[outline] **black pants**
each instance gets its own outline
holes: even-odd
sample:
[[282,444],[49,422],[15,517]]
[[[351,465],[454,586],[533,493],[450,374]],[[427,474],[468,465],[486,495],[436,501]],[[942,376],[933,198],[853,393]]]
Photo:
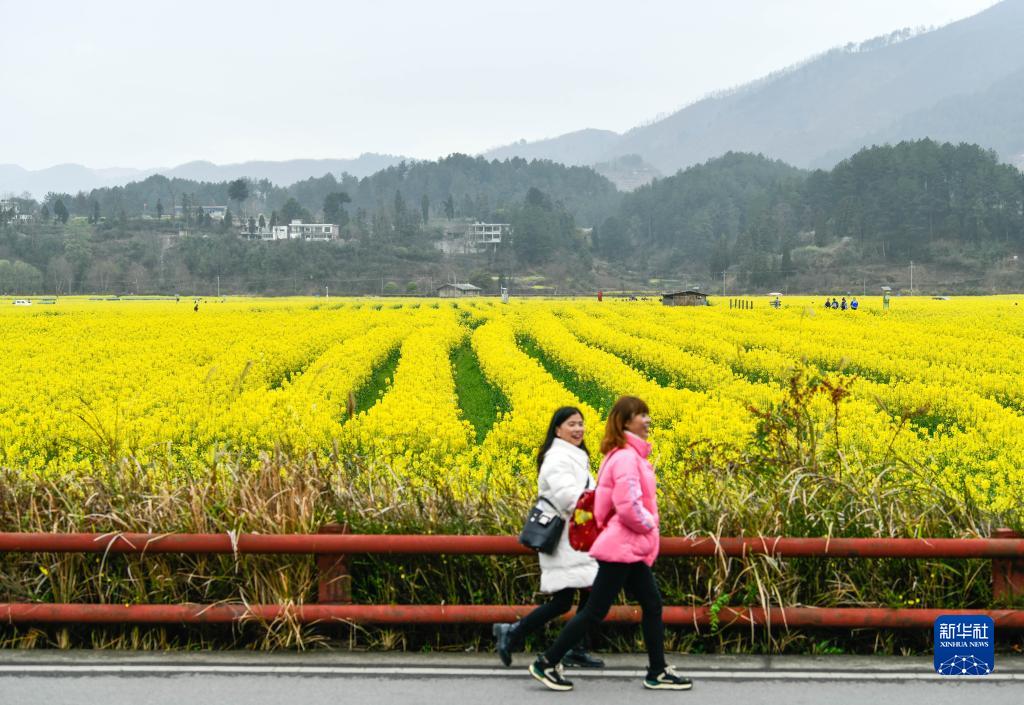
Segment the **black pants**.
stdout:
[[[516,647],[521,648],[527,636],[541,630],[547,623],[568,612],[572,607],[576,593],[580,593],[579,606],[581,611],[587,603],[590,593],[589,589],[565,588],[557,592],[553,593],[549,601],[539,606],[517,622],[514,633],[513,640]],[[580,638],[585,640],[587,636],[585,632]],[[569,647],[576,646],[576,642]]]
[[642,628],[649,661],[649,673],[653,675],[661,672],[666,666],[664,654],[664,627],[662,619],[662,600],[651,568],[642,562],[632,563],[618,563],[599,561],[599,569],[588,601],[564,627],[553,644],[544,654],[545,659],[552,664],[558,663],[571,648],[593,627],[602,621],[620,592],[625,588],[639,603],[642,609]]

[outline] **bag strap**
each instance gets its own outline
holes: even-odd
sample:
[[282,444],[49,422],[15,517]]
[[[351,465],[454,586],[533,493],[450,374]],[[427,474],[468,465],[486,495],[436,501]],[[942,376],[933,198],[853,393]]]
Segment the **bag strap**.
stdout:
[[546,503],[556,514],[561,515],[561,513],[554,503],[542,495],[538,495],[534,503],[535,508],[542,502]]

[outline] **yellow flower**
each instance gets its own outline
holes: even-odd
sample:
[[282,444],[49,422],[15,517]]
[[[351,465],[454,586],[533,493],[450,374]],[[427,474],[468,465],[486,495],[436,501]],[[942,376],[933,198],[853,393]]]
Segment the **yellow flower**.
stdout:
[[[174,302],[97,302],[65,297],[56,307],[0,308],[0,465],[47,479],[65,473],[101,474],[126,458],[164,474],[167,482],[186,481],[231,458],[251,463],[278,447],[300,454],[360,454],[379,472],[393,473],[413,489],[446,485],[458,496],[478,494],[489,486],[526,496],[535,483],[534,456],[554,408],[572,403],[583,411],[589,449],[599,447],[606,404],[618,394],[634,394],[647,400],[654,416],[653,444],[661,484],[697,493],[714,491],[714,479],[702,469],[741,462],[758,436],[756,412],[770,409],[782,400],[796,368],[815,379],[851,375],[851,396],[842,401],[838,427],[829,400],[817,395],[807,408],[824,450],[847,460],[851,481],[876,482],[858,470],[899,460],[914,469],[907,479],[927,491],[934,486],[994,513],[1017,512],[1024,482],[1024,327],[1018,297],[981,297],[942,301],[896,299],[885,317],[877,297],[865,297],[858,312],[819,312],[820,297],[788,297],[782,309],[733,310],[713,297],[711,307],[671,308],[652,302],[514,300],[509,304],[371,306],[353,300],[314,309],[310,300],[236,300],[197,312]],[[484,376],[504,397],[509,406],[478,445],[455,388],[449,355],[468,339]],[[394,353],[399,359],[377,399],[357,399],[358,415],[350,407],[350,395],[361,393]]]

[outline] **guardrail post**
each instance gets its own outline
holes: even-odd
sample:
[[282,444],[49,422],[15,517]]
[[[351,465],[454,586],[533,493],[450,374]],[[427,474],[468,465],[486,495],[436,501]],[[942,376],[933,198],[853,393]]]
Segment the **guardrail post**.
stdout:
[[[992,560],[992,589],[993,599],[999,601],[1008,601],[1015,597],[1024,596],[1024,560],[1009,558],[997,558]],[[998,528],[993,533],[992,538],[1021,538],[1020,534],[1008,528]]]
[[[316,554],[316,560],[319,577],[318,588],[318,603],[323,604],[341,603],[348,604],[352,603],[351,586],[351,576],[349,570],[347,554]],[[323,525],[317,533],[330,534],[341,534],[348,533],[347,525],[332,523]]]

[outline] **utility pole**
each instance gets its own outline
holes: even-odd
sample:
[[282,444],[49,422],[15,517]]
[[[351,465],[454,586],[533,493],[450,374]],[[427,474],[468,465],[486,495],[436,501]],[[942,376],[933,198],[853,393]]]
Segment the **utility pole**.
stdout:
[[329,299],[329,285],[325,285],[325,290],[326,294],[325,298],[328,299]]
[[220,290],[220,276],[218,273],[217,278],[217,296],[219,299],[221,295]]
[[727,274],[725,271],[722,272],[723,282],[722,296],[725,297],[726,295],[726,274]]
[[913,295],[914,288],[913,283],[914,265],[912,259],[910,262],[910,294]]

